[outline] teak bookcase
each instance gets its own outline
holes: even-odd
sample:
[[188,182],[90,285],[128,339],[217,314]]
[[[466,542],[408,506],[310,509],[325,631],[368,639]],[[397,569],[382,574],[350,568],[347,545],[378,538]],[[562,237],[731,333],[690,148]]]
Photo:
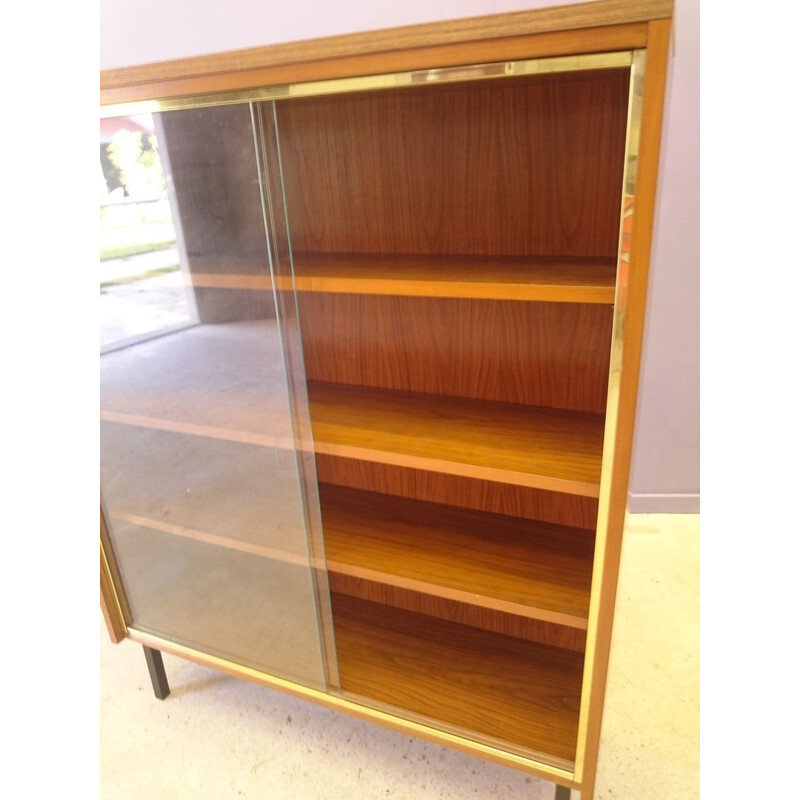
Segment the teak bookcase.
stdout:
[[160,650],[552,780],[589,798],[593,792],[632,444],[672,3],[607,1],[288,44],[101,73],[103,117],[153,112],[179,239],[182,274],[194,308],[195,324],[102,355],[101,602],[111,637],[143,643],[160,697],[166,693]]

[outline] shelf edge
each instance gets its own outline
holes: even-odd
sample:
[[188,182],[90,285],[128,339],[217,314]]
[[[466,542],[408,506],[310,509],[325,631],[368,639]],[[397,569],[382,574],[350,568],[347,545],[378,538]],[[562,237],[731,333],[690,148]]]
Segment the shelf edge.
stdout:
[[437,597],[513,615],[583,630],[587,629],[588,619],[575,615],[503,600],[486,595],[474,593],[416,579],[412,579],[335,560],[312,559],[307,556],[228,537],[207,533],[199,530],[125,512],[117,512],[111,517],[134,525],[212,545],[294,565],[327,570],[335,573]]
[[595,498],[599,498],[599,483],[560,478],[472,464],[360,447],[353,445],[339,444],[317,441],[314,449],[319,454],[441,473],[563,493]]

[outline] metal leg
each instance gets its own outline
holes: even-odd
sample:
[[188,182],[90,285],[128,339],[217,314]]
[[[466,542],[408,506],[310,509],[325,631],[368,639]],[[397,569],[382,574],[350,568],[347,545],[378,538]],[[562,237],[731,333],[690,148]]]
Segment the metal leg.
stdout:
[[559,785],[556,785],[555,794],[555,800],[570,800],[571,792],[570,788]]
[[151,648],[143,646],[145,656],[153,688],[156,698],[163,700],[169,695],[170,690],[164,666],[161,652]]

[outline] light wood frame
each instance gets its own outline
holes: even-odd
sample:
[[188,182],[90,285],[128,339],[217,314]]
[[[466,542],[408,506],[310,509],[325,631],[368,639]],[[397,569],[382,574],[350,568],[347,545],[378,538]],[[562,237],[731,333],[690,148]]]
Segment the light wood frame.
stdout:
[[625,314],[624,345],[619,347],[616,379],[617,403],[609,412],[612,441],[607,441],[607,478],[601,500],[597,539],[602,553],[595,563],[577,754],[574,771],[558,768],[270,676],[132,629],[126,616],[125,603],[101,514],[101,604],[112,641],[127,638],[223,671],[445,745],[525,771],[580,791],[584,799],[593,795],[631,459],[661,135],[661,127],[672,12],[672,0],[607,0],[592,3],[401,28],[205,56],[101,72],[101,104],[110,105],[244,90],[277,84],[316,81],[397,71],[620,50],[645,49],[647,60],[642,106],[636,201],[630,237],[626,290],[616,298]]

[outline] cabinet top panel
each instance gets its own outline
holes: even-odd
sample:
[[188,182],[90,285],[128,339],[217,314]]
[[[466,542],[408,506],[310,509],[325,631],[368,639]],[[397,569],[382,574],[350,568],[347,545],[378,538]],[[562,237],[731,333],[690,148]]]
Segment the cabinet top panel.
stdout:
[[647,22],[671,17],[673,0],[599,0],[587,3],[422,24],[224,52],[143,65],[100,71],[101,103],[106,104],[236,90],[287,83],[492,61],[638,48],[647,45]]

